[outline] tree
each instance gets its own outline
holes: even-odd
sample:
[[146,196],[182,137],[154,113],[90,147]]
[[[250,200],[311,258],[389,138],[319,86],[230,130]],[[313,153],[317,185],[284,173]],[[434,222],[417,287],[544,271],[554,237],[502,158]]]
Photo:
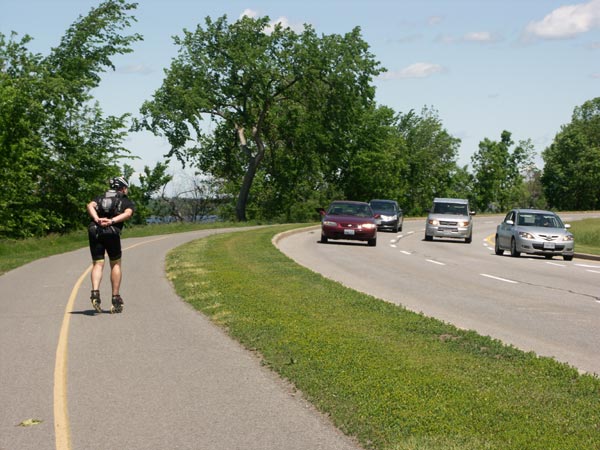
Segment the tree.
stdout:
[[590,209],[595,210],[600,208],[600,96],[574,109],[571,122],[563,126],[551,145],[543,151],[542,156],[545,162],[544,171],[541,179],[545,195],[550,207],[565,210],[583,210]]
[[401,175],[406,172],[407,164],[407,145],[397,128],[397,119],[393,110],[386,107],[379,107],[366,110],[354,128],[353,148],[347,164],[340,172],[340,187],[344,193],[345,198],[367,201],[374,198],[394,199],[398,201],[402,200],[408,189],[409,181]]
[[[246,220],[246,210],[252,186],[268,152],[279,162],[281,155],[291,150],[307,155],[307,161],[313,161],[315,152],[322,152],[335,160],[334,152],[343,153],[353,117],[372,100],[374,92],[369,80],[380,72],[357,28],[344,36],[332,35],[319,38],[310,26],[305,26],[303,32],[299,34],[278,24],[270,30],[268,17],[253,19],[245,17],[230,25],[224,16],[214,21],[206,17],[204,29],[199,25],[194,32],[184,30],[184,37],[176,37],[175,42],[180,48],[178,57],[174,59],[160,89],[156,91],[152,101],[145,102],[141,109],[142,118],[136,126],[166,136],[171,146],[170,155],[174,155],[182,161],[193,160],[200,170],[217,178],[225,179],[238,189],[235,215],[239,221]],[[310,131],[291,130],[277,117],[291,117],[295,114],[310,119],[307,123],[316,126],[310,134],[309,148],[291,138]],[[208,137],[201,126],[207,117],[213,122],[214,134]],[[325,145],[316,149],[317,141]]]
[[[426,208],[429,208],[434,197],[440,197],[449,196],[456,186],[453,174],[462,175],[457,166],[456,161],[460,140],[452,136],[444,129],[435,109],[424,107],[420,116],[412,110],[399,116],[398,129],[405,142],[406,153],[405,158],[406,162],[405,169],[399,176],[407,181],[407,189],[404,197],[400,203],[408,214],[422,214]],[[465,181],[463,176],[460,181]]]
[[531,163],[533,155],[533,147],[530,140],[522,141],[511,151],[511,147],[515,144],[512,140],[510,132],[504,130],[501,134],[501,140],[497,142],[486,138],[479,144],[479,151],[471,157],[474,174],[478,209],[493,211],[504,211],[518,203],[523,184],[523,172]]
[[[129,196],[135,203],[136,209],[132,222],[135,224],[143,224],[148,216],[152,214],[151,208],[153,197],[160,193],[160,197],[165,197],[164,190],[166,185],[171,181],[173,177],[167,173],[168,167],[168,163],[164,163],[158,162],[152,170],[149,166],[144,166],[144,172],[139,175],[140,187],[130,183]],[[130,165],[124,164],[123,173],[126,179],[130,180],[135,170]]]
[[14,32],[9,40],[0,35],[0,173],[7,181],[0,192],[0,236],[21,237],[64,231],[78,227],[85,221],[85,203],[100,189],[106,187],[106,180],[118,173],[117,161],[129,152],[121,145],[125,135],[126,115],[119,117],[104,117],[98,104],[92,102],[91,90],[99,85],[101,72],[112,67],[111,56],[129,52],[131,43],[142,38],[137,35],[123,36],[119,33],[135,19],[128,12],[137,6],[121,0],[107,0],[76,21],[68,30],[58,46],[46,57],[29,53],[25,47],[31,38],[27,35],[18,43]]

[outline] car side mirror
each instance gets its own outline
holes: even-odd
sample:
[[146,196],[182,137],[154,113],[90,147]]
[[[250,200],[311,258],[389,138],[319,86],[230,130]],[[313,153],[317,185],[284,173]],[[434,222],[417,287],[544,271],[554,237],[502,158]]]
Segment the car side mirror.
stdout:
[[325,209],[321,207],[320,208],[316,208],[316,211],[322,216],[326,215],[325,214]]
[[379,218],[382,216],[378,213],[377,212],[374,216],[374,218],[378,219]]
[[570,229],[571,227],[571,225],[569,224],[564,224],[564,228],[566,229]]
[[514,225],[514,221],[509,219],[508,221],[507,219],[505,223],[509,225]]
[[476,211],[470,211],[469,215],[470,213],[470,215],[475,216],[476,215]]

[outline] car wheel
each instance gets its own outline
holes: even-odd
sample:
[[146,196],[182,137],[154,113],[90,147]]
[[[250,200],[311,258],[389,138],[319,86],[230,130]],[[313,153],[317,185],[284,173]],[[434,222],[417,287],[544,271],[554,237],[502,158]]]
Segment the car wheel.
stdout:
[[322,235],[321,238],[321,243],[328,243],[328,238],[324,235]]
[[470,244],[472,241],[472,235],[468,236],[470,237],[465,238],[465,243]]
[[433,240],[433,236],[428,236],[426,233],[425,236],[425,241],[431,241]]
[[371,239],[369,239],[368,242],[368,246],[372,246],[375,247],[376,245],[377,239],[375,238]]
[[403,227],[403,223],[400,223],[399,227],[399,231],[402,231]]
[[563,255],[563,259],[566,261],[572,261],[573,257],[573,255]]
[[553,255],[544,255],[545,259],[552,259],[553,257]]
[[393,232],[396,233],[399,231],[399,227],[397,222],[396,224],[393,228]]
[[500,248],[499,244],[499,240],[497,235],[496,234],[495,241],[495,254],[500,256],[504,254],[504,250]]
[[521,253],[516,250],[516,242],[514,238],[511,241],[511,246],[510,253],[511,251],[511,256],[515,257],[519,257]]

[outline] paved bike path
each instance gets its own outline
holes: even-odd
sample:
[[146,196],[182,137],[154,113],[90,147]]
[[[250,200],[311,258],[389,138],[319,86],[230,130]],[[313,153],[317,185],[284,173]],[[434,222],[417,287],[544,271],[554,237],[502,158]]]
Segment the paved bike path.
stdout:
[[[124,240],[123,283],[121,292],[126,304],[122,315],[93,314],[89,298],[89,256],[87,248],[37,261],[0,276],[0,450],[19,449],[93,450],[98,449],[212,449],[276,450],[360,449],[358,445],[337,430],[275,374],[261,366],[259,359],[230,338],[220,329],[177,297],[164,273],[164,256],[169,250],[190,240],[226,230],[210,230],[183,234]],[[106,267],[101,288],[104,309],[110,306],[109,271]],[[64,388],[61,392],[57,360],[66,366]],[[61,352],[59,343],[67,321],[67,344]],[[30,418],[42,422],[31,426],[17,426]],[[61,408],[67,423],[62,423]]]

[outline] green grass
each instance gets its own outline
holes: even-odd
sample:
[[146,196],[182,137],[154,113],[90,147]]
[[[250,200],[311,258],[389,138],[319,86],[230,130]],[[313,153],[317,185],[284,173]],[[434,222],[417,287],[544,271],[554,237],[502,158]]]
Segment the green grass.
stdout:
[[294,227],[290,225],[205,238],[176,249],[168,256],[167,271],[179,295],[220,325],[248,348],[260,352],[265,363],[298,388],[345,433],[357,437],[364,447],[383,450],[418,449],[582,449],[600,448],[600,379],[590,375],[581,375],[572,367],[506,346],[499,342],[408,311],[399,307],[341,286],[299,266],[276,249],[270,242],[274,234]]
[[[41,258],[74,250],[88,246],[87,230],[82,230],[62,235],[52,235],[42,238],[34,238],[19,240],[0,240],[0,275],[8,271],[35,260]],[[203,229],[240,226],[239,223],[218,222],[207,224],[177,223],[146,226],[128,226],[123,233],[123,238],[169,234]]]
[[586,253],[600,255],[600,219],[586,219],[582,220],[571,222],[571,231],[575,237],[575,248],[576,252]]

